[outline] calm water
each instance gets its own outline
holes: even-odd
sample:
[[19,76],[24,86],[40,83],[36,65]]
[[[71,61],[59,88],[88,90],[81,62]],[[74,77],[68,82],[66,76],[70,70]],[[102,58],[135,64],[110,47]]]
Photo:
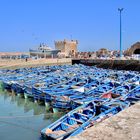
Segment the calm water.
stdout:
[[44,128],[59,118],[63,115],[62,113],[56,114],[46,111],[45,106],[38,105],[38,103],[35,103],[29,99],[23,99],[22,97],[16,96],[13,94],[9,92],[1,91],[0,89],[0,140],[39,140],[40,138],[40,130]]

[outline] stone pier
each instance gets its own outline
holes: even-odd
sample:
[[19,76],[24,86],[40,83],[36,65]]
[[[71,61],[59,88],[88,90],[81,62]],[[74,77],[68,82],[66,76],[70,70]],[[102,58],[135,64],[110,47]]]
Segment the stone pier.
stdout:
[[89,128],[82,133],[74,137],[69,138],[69,140],[71,139],[72,140],[140,140],[140,102],[139,102],[134,105],[121,112],[116,115],[109,118],[100,123],[95,125],[95,126]]
[[121,60],[117,59],[119,60],[107,59],[73,59],[72,62],[72,64],[82,64],[90,66],[94,66],[95,65],[100,68],[104,68],[109,69],[107,68],[111,69],[124,70],[129,70],[140,71],[140,60]]

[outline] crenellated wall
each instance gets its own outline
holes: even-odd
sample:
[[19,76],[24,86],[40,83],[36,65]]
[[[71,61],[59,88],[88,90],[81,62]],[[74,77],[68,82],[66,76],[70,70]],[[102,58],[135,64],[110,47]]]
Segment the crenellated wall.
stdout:
[[77,53],[77,49],[78,41],[76,40],[69,40],[71,41],[67,40],[63,40],[65,41],[55,41],[55,48],[59,50],[62,50],[60,51],[66,55],[64,56],[70,56],[75,55],[76,51]]

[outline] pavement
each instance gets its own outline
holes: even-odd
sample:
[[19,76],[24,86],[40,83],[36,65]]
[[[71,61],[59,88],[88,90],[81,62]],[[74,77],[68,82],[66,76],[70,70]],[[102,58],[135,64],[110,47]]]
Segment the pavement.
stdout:
[[90,128],[89,128],[82,133],[74,137],[69,138],[69,140],[140,140],[140,102],[139,102],[134,105],[124,110],[116,115],[111,117],[96,125]]

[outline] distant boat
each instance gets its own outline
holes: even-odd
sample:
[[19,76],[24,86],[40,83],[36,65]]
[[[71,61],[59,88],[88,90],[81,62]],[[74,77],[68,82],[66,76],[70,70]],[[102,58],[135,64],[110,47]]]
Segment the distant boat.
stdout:
[[41,45],[37,48],[39,49],[33,50],[35,49],[29,49],[30,55],[32,57],[46,58],[53,57],[57,57],[57,54],[62,51],[55,49],[53,49],[44,44],[39,44]]

